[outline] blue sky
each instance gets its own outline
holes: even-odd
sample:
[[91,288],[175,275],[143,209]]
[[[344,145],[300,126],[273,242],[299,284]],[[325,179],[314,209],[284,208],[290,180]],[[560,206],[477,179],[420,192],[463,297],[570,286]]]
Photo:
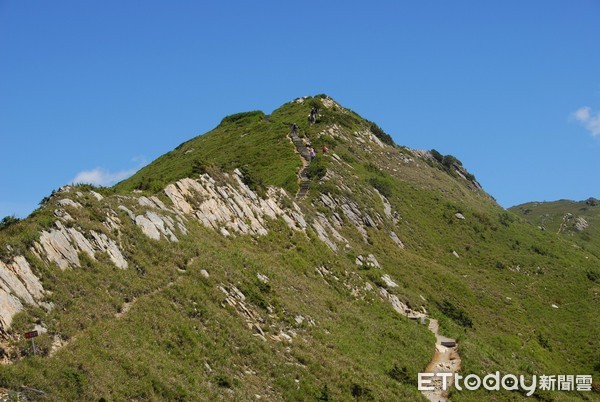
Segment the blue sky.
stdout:
[[600,198],[598,163],[600,152],[600,1],[585,0],[567,1],[381,1],[374,5],[363,1],[292,2],[270,1],[60,1],[0,0],[0,217],[13,214],[24,218],[54,189],[80,178],[110,185],[188,139],[214,128],[225,114],[257,109],[269,112],[295,97],[325,93],[384,128],[400,144],[419,149],[434,149],[457,156],[504,207],[535,200]]

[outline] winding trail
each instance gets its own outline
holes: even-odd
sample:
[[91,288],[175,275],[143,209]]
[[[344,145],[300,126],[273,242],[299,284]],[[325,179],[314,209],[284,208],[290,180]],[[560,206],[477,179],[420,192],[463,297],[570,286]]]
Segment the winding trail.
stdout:
[[310,163],[310,154],[308,149],[301,138],[298,135],[296,131],[292,129],[289,134],[289,136],[297,151],[302,157],[302,165],[303,165],[298,174],[299,188],[298,192],[296,195],[296,199],[300,199],[305,197],[308,192],[310,185],[310,180],[307,175],[307,169]]
[[[455,340],[439,334],[439,322],[435,319],[430,319],[428,329],[433,332],[436,337],[435,352],[433,358],[424,371],[430,373],[455,373],[461,369],[461,360],[458,351],[458,347]],[[434,377],[433,381],[434,391],[421,391],[431,402],[448,402],[448,391],[442,390],[442,379],[438,377]],[[453,378],[448,378],[448,388],[453,384]]]

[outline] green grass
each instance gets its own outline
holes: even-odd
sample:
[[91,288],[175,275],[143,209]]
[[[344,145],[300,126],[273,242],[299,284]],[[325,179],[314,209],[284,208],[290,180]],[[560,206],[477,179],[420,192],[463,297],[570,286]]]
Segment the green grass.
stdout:
[[[53,226],[54,196],[30,217],[0,229],[1,258],[24,253],[47,290],[54,309],[29,308],[15,317],[10,334],[20,334],[39,321],[50,331],[37,339],[42,355],[32,356],[26,340],[13,339],[10,350],[15,363],[0,367],[0,387],[18,389],[22,384],[46,392],[48,400],[249,400],[260,394],[266,400],[424,400],[415,387],[416,373],[424,369],[433,354],[434,336],[423,326],[399,316],[376,293],[363,290],[366,283],[382,284],[381,275],[389,274],[399,286],[388,290],[413,308],[425,307],[439,321],[443,333],[458,340],[464,373],[565,374],[593,374],[597,382],[600,375],[598,238],[592,209],[576,211],[590,221],[589,240],[577,233],[556,234],[557,229],[542,231],[525,220],[551,212],[529,212],[524,218],[502,209],[489,196],[465,180],[415,157],[409,149],[355,142],[354,133],[370,128],[371,123],[345,108],[325,108],[319,96],[300,104],[290,102],[266,117],[261,111],[228,116],[215,130],[184,143],[112,189],[95,189],[107,197],[100,203],[82,187],[84,208],[67,210],[76,220],[70,224],[117,238],[130,266],[126,270],[116,269],[104,255],[93,261],[81,254],[82,268],[62,271],[37,260],[29,250],[41,231]],[[143,210],[132,197],[134,188],[160,195],[160,189],[177,179],[206,172],[218,178],[221,172],[243,167],[245,179],[259,190],[274,184],[295,195],[300,160],[287,136],[292,121],[317,149],[327,143],[333,155],[320,158],[311,168],[316,172],[307,198],[297,201],[308,219],[318,213],[333,214],[318,201],[321,193],[350,200],[377,222],[377,228],[368,228],[368,243],[345,217],[339,230],[352,247],[333,253],[309,227],[305,234],[290,230],[282,220],[268,221],[268,236],[226,238],[188,217],[189,234],[176,243],[149,240],[118,206],[124,205],[140,214]],[[262,341],[235,308],[228,305],[218,286],[235,286],[245,294],[247,306],[258,315],[268,342]],[[452,401],[525,399],[517,393],[453,392]],[[598,399],[596,394],[538,393],[539,400]],[[116,211],[123,224],[119,234],[111,233],[101,224],[107,210]],[[359,267],[353,263],[358,255],[375,254],[383,269]],[[272,341],[269,336],[292,330],[298,335],[289,343]],[[306,118],[314,101],[319,105],[319,122],[309,127]],[[383,203],[374,188],[389,199],[396,221],[386,217]],[[52,357],[47,355],[55,335],[67,343]],[[562,206],[554,210],[546,226],[552,229],[563,215]],[[392,229],[407,247],[401,251],[388,236]],[[334,123],[344,135],[338,136],[327,131]],[[322,277],[315,268],[325,266],[332,274]],[[269,277],[268,285],[257,279],[257,273]],[[129,311],[117,318],[126,303],[132,303]],[[207,270],[211,276],[204,278],[199,271]],[[457,220],[457,211],[467,219]]]
[[[523,204],[510,208],[511,211],[519,216],[526,221],[540,228],[551,233],[558,233],[566,214],[571,214],[572,216],[567,222],[560,234],[565,238],[573,242],[577,245],[599,257],[600,257],[600,206],[596,200],[592,198],[588,201],[577,201],[563,200],[552,202],[535,202]],[[581,218],[585,219],[589,226],[581,231],[576,230],[575,223],[577,218]]]
[[[145,399],[209,400],[224,396],[245,399],[264,393],[287,400],[315,395],[326,385],[331,396],[341,400],[348,397],[355,383],[369,389],[374,397],[388,399],[400,394],[410,399],[418,396],[414,386],[393,380],[385,372],[399,362],[414,374],[426,364],[430,356],[432,337],[424,328],[399,317],[385,305],[376,300],[358,301],[349,297],[349,291],[340,286],[333,287],[319,278],[313,266],[325,263],[339,273],[346,267],[345,259],[334,256],[324,247],[316,248],[303,236],[292,233],[279,222],[270,234],[253,245],[242,238],[233,240],[220,238],[195,224],[190,235],[178,245],[140,238],[133,264],[146,267],[144,271],[113,269],[109,265],[84,263],[82,268],[55,273],[53,293],[56,306],[53,312],[31,311],[18,317],[12,329],[23,332],[37,313],[53,333],[59,333],[70,343],[52,357],[27,357],[0,370],[0,383],[12,389],[24,384],[49,392],[52,400]],[[233,283],[249,296],[256,292],[264,303],[250,303],[275,329],[263,324],[266,334],[277,334],[280,328],[296,329],[298,336],[290,346],[270,341],[266,343],[255,337],[235,310],[223,304],[224,297],[215,285]],[[120,320],[114,318],[124,300],[135,300],[132,308]],[[272,246],[293,241],[297,249],[272,253]],[[292,318],[299,314],[314,319],[316,326],[299,325]],[[259,286],[255,276],[258,271],[270,278],[268,290]],[[178,260],[187,261],[196,256],[200,256],[183,273],[178,270]],[[43,335],[37,340],[43,353],[48,349],[51,337]],[[274,307],[277,319],[271,319],[261,304]],[[21,341],[18,349],[27,354],[28,343]],[[208,270],[211,276],[205,280],[199,273],[202,268]],[[255,373],[245,375],[248,368]]]

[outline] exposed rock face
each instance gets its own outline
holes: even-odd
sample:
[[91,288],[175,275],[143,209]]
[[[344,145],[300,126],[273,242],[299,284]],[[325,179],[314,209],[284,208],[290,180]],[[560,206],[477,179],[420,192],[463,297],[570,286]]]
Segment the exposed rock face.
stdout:
[[356,265],[369,267],[370,268],[380,268],[381,270],[381,267],[375,256],[373,254],[369,254],[366,258],[361,255],[358,256],[355,261]]
[[406,248],[405,247],[405,246],[394,231],[391,231],[389,235],[392,240],[395,243],[402,249]]
[[159,240],[162,234],[169,240],[177,243],[178,239],[173,232],[175,223],[171,217],[164,216],[152,211],[147,211],[145,215],[139,215],[135,217],[135,222],[142,230],[145,235],[155,240]]
[[[327,244],[336,252],[338,248],[335,241],[349,243],[334,228],[340,228],[349,223],[343,221],[342,216],[359,232],[365,242],[369,242],[367,228],[379,229],[384,222],[382,216],[376,212],[372,215],[372,211],[367,212],[360,209],[357,203],[343,196],[334,196],[330,194],[321,194],[317,202],[323,206],[331,210],[332,214],[328,217],[319,212],[311,225],[317,232],[319,238]],[[393,211],[389,202],[383,195],[375,191],[380,197],[383,203],[385,217],[389,219],[395,226],[399,221],[397,212]],[[390,231],[389,236],[396,245],[403,250],[405,246],[394,231]],[[331,228],[330,232],[332,236],[329,236],[325,228]]]
[[44,255],[49,262],[54,262],[63,270],[71,266],[80,266],[78,252],[83,251],[93,256],[90,243],[78,232],[74,229],[68,229],[63,226],[61,222],[57,221],[56,225],[58,229],[52,229],[48,232],[42,231],[39,242],[35,243],[34,248],[41,260]]
[[388,199],[377,190],[375,188],[375,192],[379,195],[384,206],[384,212],[387,218],[393,219],[392,210],[391,204],[389,203]]
[[586,229],[589,225],[587,221],[582,217],[578,217],[575,221],[574,226],[576,230],[581,232],[582,231]]
[[[119,268],[123,269],[127,268],[128,264],[116,242],[104,233],[92,230],[84,231],[75,227],[66,227],[76,220],[66,211],[83,208],[80,203],[69,198],[59,198],[55,204],[54,216],[58,219],[52,229],[41,231],[39,239],[29,250],[43,262],[56,263],[62,270],[81,266],[80,253],[85,253],[92,259],[96,259],[97,253],[106,253],[112,262]],[[33,272],[26,258],[18,255],[7,261],[0,261],[0,328],[7,328],[11,324],[13,316],[28,305],[50,308],[51,304],[43,302],[44,290],[39,279]],[[109,230],[120,230],[120,220],[111,209],[104,223]],[[71,187],[65,186],[58,191],[55,196],[63,196],[67,194],[83,197],[83,192],[73,192]],[[102,201],[105,197],[91,190],[91,195],[98,201]]]
[[118,267],[122,269],[127,269],[128,265],[120,250],[117,246],[116,243],[103,233],[99,233],[94,231],[89,231],[93,239],[92,244],[96,251],[102,251],[106,252],[113,263]]
[[56,229],[41,232],[39,241],[34,244],[32,251],[42,260],[55,263],[63,270],[70,267],[81,267],[78,252],[85,252],[90,258],[95,259],[95,252],[107,252],[112,262],[118,267],[123,269],[128,267],[128,265],[120,250],[114,241],[104,234],[93,231],[89,232],[91,239],[86,238],[81,232],[74,228],[67,228],[59,221],[55,221]]
[[140,215],[135,217],[135,222],[142,230],[144,234],[152,239],[156,240],[160,240],[160,233],[158,229],[154,223],[149,219],[144,216]]
[[[129,217],[136,225],[140,227],[144,235],[155,240],[160,240],[163,236],[168,240],[172,242],[178,242],[179,240],[175,234],[176,229],[185,236],[187,234],[187,230],[184,224],[184,218],[181,213],[165,206],[163,202],[155,196],[149,197],[142,196],[136,199],[140,207],[154,209],[145,211],[145,213],[137,215],[127,207],[120,205],[119,209],[126,212]],[[164,212],[162,214],[153,210],[160,210]]]
[[379,268],[381,268],[381,267],[378,261],[374,255],[373,254],[369,254],[367,258],[367,266]]
[[117,215],[115,211],[111,210],[107,213],[105,221],[103,223],[105,227],[112,231],[116,231],[119,232],[121,227],[121,221]]
[[234,184],[218,184],[209,175],[205,174],[196,179],[186,178],[167,186],[164,191],[173,203],[173,208],[181,213],[195,216],[204,226],[217,230],[225,236],[235,233],[244,234],[265,235],[268,231],[266,224],[266,218],[274,219],[281,217],[289,227],[295,230],[303,230],[307,224],[299,207],[294,202],[292,211],[285,210],[280,207],[278,200],[287,196],[282,189],[269,188],[267,192],[267,198],[261,198],[242,182],[241,174],[237,169],[233,175],[225,175],[225,177],[234,179]]
[[61,220],[63,222],[69,222],[74,220],[72,216],[62,208],[59,208],[54,211],[54,216]]
[[390,288],[393,288],[398,287],[397,283],[394,282],[388,274],[386,274],[381,277],[381,278],[386,285]]
[[[340,234],[343,226],[353,226],[368,243],[368,229],[380,229],[389,221],[395,224],[399,222],[399,217],[385,196],[374,190],[371,194],[377,193],[383,204],[383,213],[373,209],[363,210],[350,196],[321,194],[316,202],[326,207],[326,211],[316,213],[311,222],[307,222],[301,209],[281,188],[269,188],[264,198],[260,197],[242,181],[242,174],[237,170],[232,174],[223,174],[223,179],[218,182],[206,174],[195,179],[185,178],[167,186],[163,192],[172,203],[167,205],[156,196],[116,196],[126,205],[119,205],[118,210],[124,211],[146,236],[155,240],[165,239],[174,242],[187,233],[185,224],[191,216],[207,227],[227,236],[239,234],[264,235],[268,233],[268,221],[281,218],[291,229],[301,231],[309,227],[315,231],[319,239],[336,252],[340,246],[350,248],[349,241]],[[104,209],[105,219],[101,222],[109,232],[104,233],[92,230],[85,231],[73,225],[76,210],[83,206],[72,197],[86,197],[85,193],[72,191],[71,187],[65,187],[58,192],[63,196],[56,203],[55,215],[58,219],[53,228],[42,231],[39,239],[30,250],[43,261],[56,263],[62,270],[81,266],[80,253],[84,253],[92,259],[96,259],[98,251],[105,253],[118,268],[127,268],[128,264],[117,243],[110,236],[121,236],[123,217],[109,207]],[[39,281],[31,272],[24,257],[16,257],[10,265],[2,264],[0,275],[0,318],[2,325],[9,325],[13,315],[28,304],[38,304],[44,292]],[[257,325],[259,320],[254,311],[245,309],[244,296],[234,287],[222,287],[227,296],[227,303],[232,305]],[[355,133],[355,140],[363,144],[377,144],[378,139],[369,132]],[[382,269],[375,256],[371,254],[365,257],[359,255],[360,265]],[[352,195],[352,190],[343,184],[342,177],[333,177],[329,180],[339,181],[340,189]],[[405,247],[394,231],[390,231],[388,236],[401,248]],[[338,127],[334,126],[327,129],[329,135],[345,135]],[[387,274],[382,279],[389,288],[398,286]],[[103,196],[93,191],[89,195],[99,202],[106,200]],[[265,283],[270,280],[260,273],[257,278]],[[264,334],[258,325],[257,334],[263,338]],[[339,163],[345,163],[339,158],[333,158]],[[208,278],[208,272],[204,271],[202,275]],[[390,295],[392,303],[399,304]],[[291,205],[283,208],[284,202]],[[64,198],[68,193],[72,198]]]
[[24,304],[38,306],[44,295],[44,290],[39,280],[33,273],[27,260],[22,256],[15,256],[10,262],[6,263],[0,261],[0,328],[7,328],[11,324],[13,316],[17,313],[22,310]]
[[225,294],[225,302],[236,310],[246,321],[249,328],[257,332],[253,335],[257,336],[266,341],[265,333],[261,327],[263,320],[258,312],[246,303],[246,297],[238,288],[232,285],[228,286],[228,287],[222,285],[217,287]]
[[379,147],[384,148],[385,146],[385,144],[376,136],[369,130],[369,132],[368,130],[370,140],[379,146]]
[[332,99],[333,98],[326,97],[321,99],[322,104],[327,108],[331,108],[335,106],[336,106],[340,107],[341,106]]
[[571,213],[566,213],[564,216],[560,226],[558,232],[559,233],[563,232],[567,227],[568,223],[573,216]]
[[[338,199],[332,196],[325,194],[321,194],[321,202],[335,213],[339,209],[343,214],[355,227],[361,235],[366,243],[368,240],[368,236],[366,228],[369,227],[377,227],[377,225],[368,213],[363,213],[355,202],[342,197]],[[339,216],[334,214],[335,219],[339,219]]]
[[395,295],[390,293],[384,288],[379,288],[379,293],[382,298],[390,303],[396,312],[409,318],[417,318],[426,317],[426,314],[423,312],[414,310],[409,307],[404,303]]
[[64,207],[65,206],[69,206],[75,208],[81,208],[81,204],[80,204],[77,202],[75,202],[68,198],[65,198],[58,201],[57,200],[57,204]]
[[90,191],[90,194],[95,197],[97,201],[101,201],[105,198],[102,195],[94,191]]
[[[377,190],[373,188],[370,194],[378,196],[383,204],[383,214],[372,208],[367,210],[361,208],[357,202],[350,198],[353,193],[352,189],[343,184],[343,178],[329,170],[323,180],[329,180],[335,183],[346,195],[323,193],[313,202],[314,206],[327,208],[331,213],[318,212],[310,225],[317,233],[320,239],[328,245],[332,250],[337,251],[341,242],[349,247],[349,243],[339,232],[342,227],[352,226],[357,230],[366,243],[370,243],[368,231],[369,228],[380,230],[386,226],[393,227],[400,223],[400,217],[397,211],[393,210],[389,200]],[[392,230],[388,232],[390,239],[400,248],[404,250],[405,246],[396,233]]]
[[336,243],[330,238],[330,236],[337,241],[345,244],[349,244],[347,240],[338,232],[334,226],[341,227],[341,220],[334,215],[334,222],[333,226],[323,213],[317,213],[311,225],[311,226],[317,233],[319,239],[329,246],[333,251],[337,251],[338,247]]
[[269,278],[265,275],[258,273],[257,274],[257,279],[263,283],[265,283],[265,284],[269,282]]

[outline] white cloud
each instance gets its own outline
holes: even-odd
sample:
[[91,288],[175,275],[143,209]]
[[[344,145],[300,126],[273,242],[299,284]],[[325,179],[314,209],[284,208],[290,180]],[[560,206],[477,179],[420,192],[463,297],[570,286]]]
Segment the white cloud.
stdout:
[[109,186],[127,178],[135,173],[138,169],[132,169],[113,172],[100,168],[95,168],[95,169],[79,172],[72,181],[75,184],[81,183],[84,184],[90,184],[100,186]]
[[586,106],[587,107],[582,107],[576,111],[572,113],[571,117],[579,122],[595,137],[600,135],[600,112],[598,112],[594,115],[592,112],[591,108]]
[[591,108],[589,107],[582,107],[575,112],[573,113],[573,117],[577,120],[583,122],[589,120],[590,116]]

